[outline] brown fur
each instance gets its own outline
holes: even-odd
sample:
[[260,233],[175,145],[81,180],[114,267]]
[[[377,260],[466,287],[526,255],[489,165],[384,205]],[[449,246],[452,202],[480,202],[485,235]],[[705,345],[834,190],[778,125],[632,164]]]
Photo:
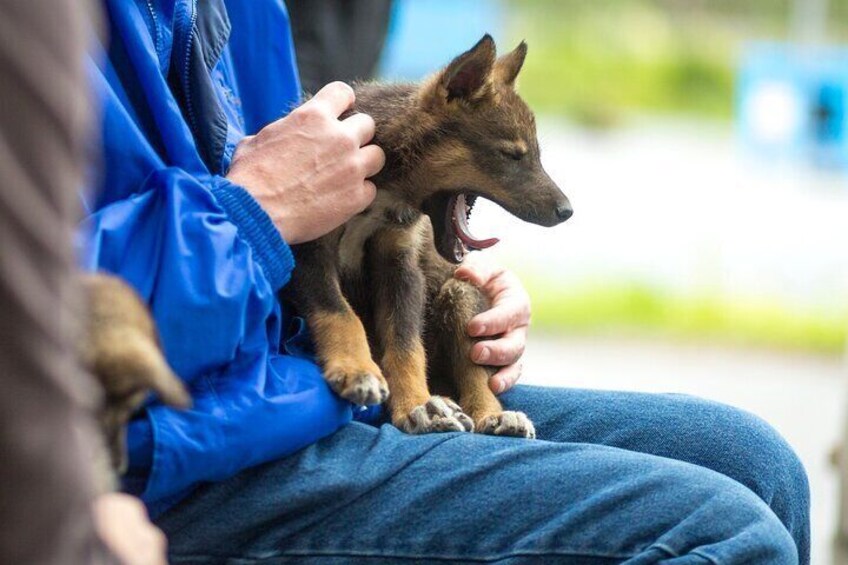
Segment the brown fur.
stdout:
[[426,362],[424,346],[419,342],[413,344],[410,349],[395,347],[389,342],[386,353],[382,356],[380,365],[386,372],[391,393],[389,401],[390,411],[401,423],[415,407],[425,404],[431,398],[425,379],[419,378],[426,373]]
[[[385,401],[388,394],[388,388],[377,366],[372,359],[364,328],[360,320],[351,310],[343,312],[316,312],[310,317],[314,328],[315,344],[327,381],[338,394],[346,398],[354,396],[364,404],[372,404]],[[369,396],[373,392],[363,387],[372,378],[378,379],[378,387],[374,397]]]
[[178,407],[188,407],[192,401],[178,377],[173,374],[160,349],[157,331],[153,320],[146,306],[131,287],[114,276],[99,273],[79,276],[86,308],[84,314],[85,326],[78,347],[83,364],[97,379],[103,388],[105,399],[98,415],[108,450],[108,463],[101,466],[101,482],[105,485],[113,480],[114,472],[124,472],[126,465],[125,427],[131,416],[140,408],[150,391],[155,392],[165,403]]
[[[373,206],[322,240],[293,248],[299,266],[284,293],[305,317],[315,338],[318,357],[334,390],[355,404],[371,404],[382,397],[387,380],[392,423],[411,433],[473,429],[487,433],[533,437],[533,426],[523,414],[505,412],[487,385],[493,369],[476,366],[468,357],[474,341],[465,332],[470,318],[489,306],[478,289],[452,278],[454,266],[464,255],[451,223],[448,207],[458,193],[489,198],[523,220],[552,227],[571,215],[569,202],[541,167],[533,114],[513,89],[526,53],[525,44],[497,60],[493,41],[488,35],[423,84],[357,84],[355,111],[370,114],[377,124],[374,142],[386,151],[386,167],[373,179],[379,192]],[[348,320],[352,311],[365,323],[362,331]],[[429,394],[431,390],[457,398],[460,404]],[[355,380],[359,387],[339,387],[333,382]],[[338,376],[339,359],[344,359],[344,376]],[[335,338],[325,332],[345,332]],[[346,320],[329,325],[328,319]],[[343,349],[329,344],[346,343]],[[370,359],[379,359],[379,368]]]

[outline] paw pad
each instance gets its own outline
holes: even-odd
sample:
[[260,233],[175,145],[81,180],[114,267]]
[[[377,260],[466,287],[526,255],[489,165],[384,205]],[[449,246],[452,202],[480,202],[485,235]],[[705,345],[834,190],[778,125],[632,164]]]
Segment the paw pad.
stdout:
[[339,371],[335,371],[327,373],[326,378],[330,386],[338,395],[356,405],[363,406],[375,405],[385,402],[389,395],[389,391],[384,379],[368,372],[350,373]]
[[462,410],[455,402],[445,397],[433,396],[424,404],[416,407],[400,422],[399,427],[407,433],[418,434],[440,432],[471,432],[474,428],[473,420],[467,415]]
[[499,414],[486,417],[480,424],[477,431],[482,434],[516,437],[521,437],[529,439],[535,439],[536,435],[535,427],[530,419],[523,412],[506,411]]

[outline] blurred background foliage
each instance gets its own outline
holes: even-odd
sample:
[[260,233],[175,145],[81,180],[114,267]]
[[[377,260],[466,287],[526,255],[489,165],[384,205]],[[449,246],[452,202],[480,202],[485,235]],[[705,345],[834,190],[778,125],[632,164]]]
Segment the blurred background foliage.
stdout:
[[[752,40],[782,40],[792,37],[793,2],[786,0],[511,0],[508,4],[507,31],[514,40],[528,38],[532,52],[521,78],[522,92],[535,109],[548,113],[563,114],[585,125],[602,127],[615,124],[633,113],[679,114],[728,121],[732,118],[735,62],[741,47]],[[829,37],[836,40],[848,39],[848,26],[839,23],[848,21],[848,0],[831,0]]]

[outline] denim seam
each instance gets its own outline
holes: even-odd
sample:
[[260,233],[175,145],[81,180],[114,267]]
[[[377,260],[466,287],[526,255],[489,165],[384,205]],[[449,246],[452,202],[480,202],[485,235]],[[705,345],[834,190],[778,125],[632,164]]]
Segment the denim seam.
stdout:
[[720,565],[720,562],[714,557],[707,554],[698,549],[695,549],[688,554],[700,557],[709,563],[713,565]]
[[680,557],[680,554],[679,554],[669,546],[663,543],[657,543],[651,545],[647,547],[644,551],[649,551],[652,549],[656,549],[663,552],[667,554],[671,557],[676,558]]
[[272,561],[279,558],[330,557],[370,558],[381,559],[416,560],[424,559],[429,560],[452,562],[468,562],[493,563],[518,557],[588,557],[613,560],[619,562],[633,557],[633,554],[610,554],[563,550],[554,550],[540,551],[523,550],[508,553],[485,556],[475,556],[452,554],[429,554],[379,553],[363,551],[287,551],[271,554],[261,557],[232,556],[195,554],[172,554],[171,559],[177,561],[186,559],[219,560],[223,558],[231,562],[254,563],[260,563]]
[[[644,551],[646,552],[655,549],[668,555],[673,558],[678,558],[682,556],[668,545],[661,543],[657,543],[647,547]],[[719,561],[712,557],[702,552],[698,549],[691,550],[693,551],[686,552],[686,556],[693,556],[701,558],[711,565],[720,565]]]

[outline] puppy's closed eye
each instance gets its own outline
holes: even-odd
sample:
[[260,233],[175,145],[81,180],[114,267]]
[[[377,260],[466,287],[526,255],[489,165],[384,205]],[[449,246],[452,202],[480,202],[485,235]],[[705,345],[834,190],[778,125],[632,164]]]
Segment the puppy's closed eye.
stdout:
[[510,142],[506,142],[500,145],[498,149],[501,155],[507,158],[518,161],[522,159],[527,153],[528,149],[526,143],[520,140],[518,141]]
[[522,159],[526,153],[526,151],[522,151],[514,149],[501,149],[500,152],[503,156],[508,158],[514,160],[518,161]]

